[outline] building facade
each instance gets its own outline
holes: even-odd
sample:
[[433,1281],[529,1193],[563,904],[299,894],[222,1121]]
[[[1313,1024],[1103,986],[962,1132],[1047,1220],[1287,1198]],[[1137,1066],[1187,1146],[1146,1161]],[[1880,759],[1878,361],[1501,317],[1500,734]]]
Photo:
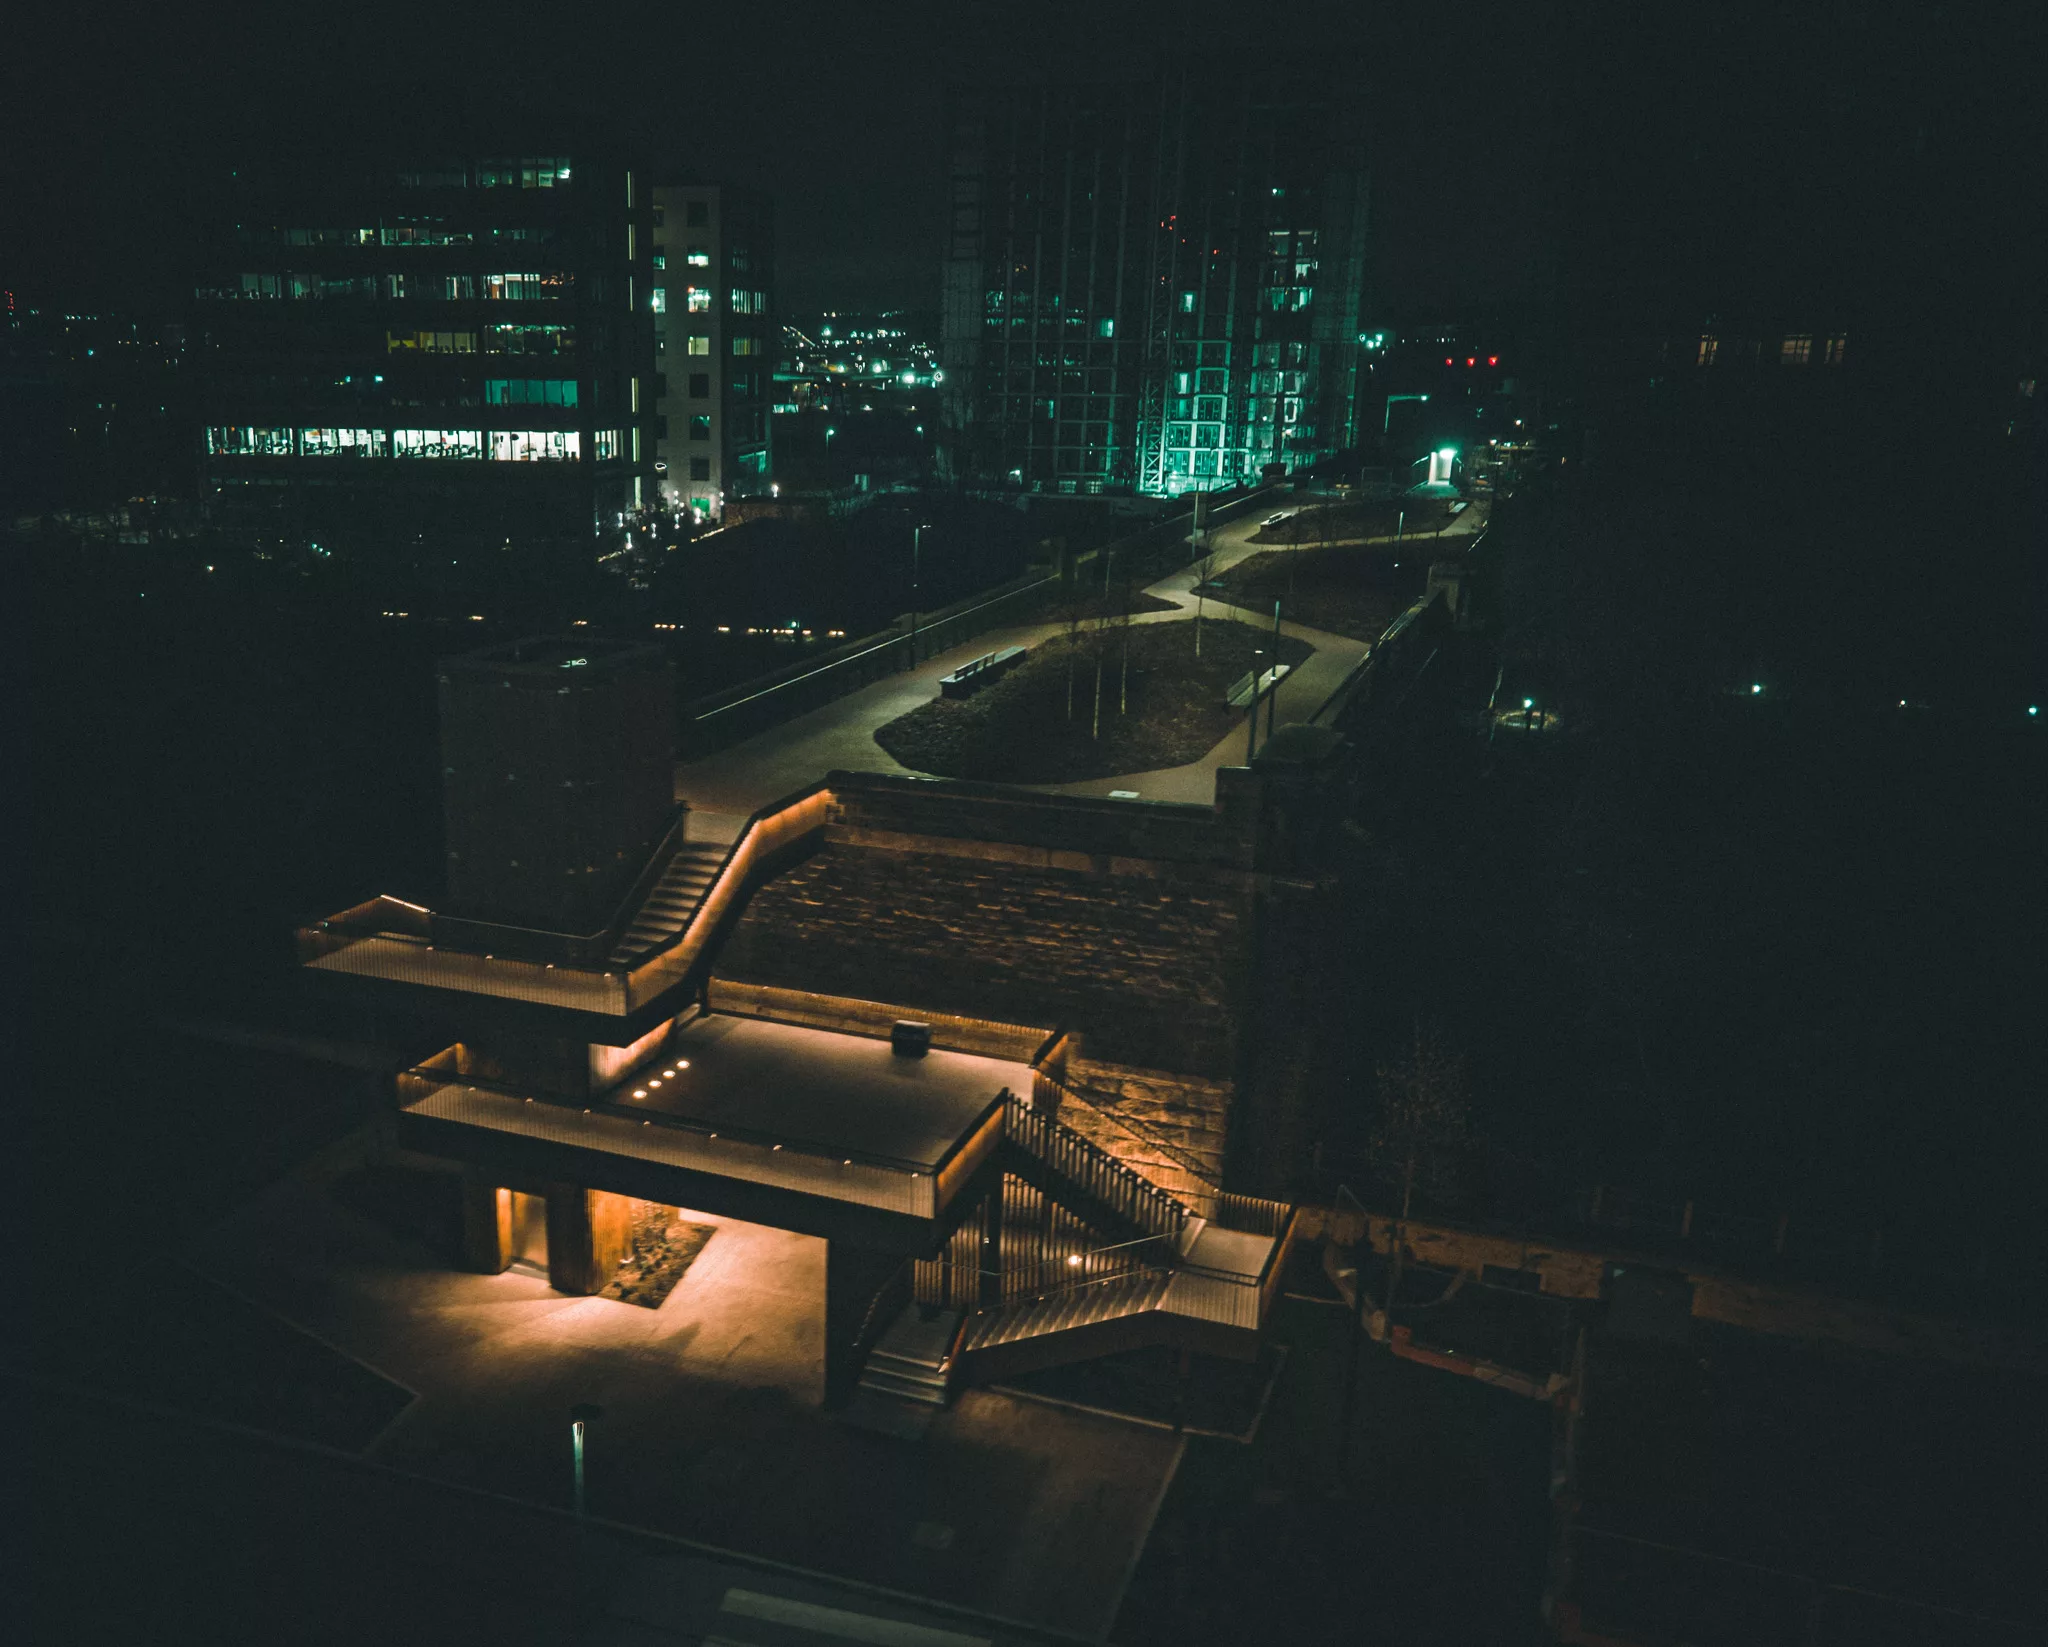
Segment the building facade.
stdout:
[[1271,463],[1308,467],[1357,444],[1356,390],[1368,272],[1368,179],[1354,101],[1330,80],[1301,66],[1225,75],[1180,62],[1145,83],[995,87],[957,93],[949,117],[952,219],[944,274],[947,461],[956,478],[1041,491],[1167,495],[1240,483]]
[[782,337],[775,318],[772,203],[760,194],[716,184],[658,184],[653,193],[653,304],[659,392],[655,465],[661,499],[669,508],[686,508],[700,520],[721,517],[726,499],[768,492],[771,482],[770,410]]
[[616,158],[556,152],[237,173],[209,239],[195,291],[194,335],[202,373],[202,490],[220,520],[368,554],[525,544],[572,556],[591,553],[650,499],[654,434],[650,191],[645,175]]

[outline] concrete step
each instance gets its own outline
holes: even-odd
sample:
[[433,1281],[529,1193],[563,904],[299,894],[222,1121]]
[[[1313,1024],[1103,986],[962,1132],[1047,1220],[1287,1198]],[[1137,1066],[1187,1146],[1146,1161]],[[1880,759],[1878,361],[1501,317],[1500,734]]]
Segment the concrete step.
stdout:
[[902,1377],[888,1370],[869,1365],[860,1375],[859,1387],[905,1400],[936,1406],[945,1405],[945,1388],[943,1382],[934,1385]]
[[871,1352],[868,1367],[903,1380],[943,1389],[946,1382],[946,1374],[942,1365],[936,1366],[921,1362],[907,1361],[878,1350]]

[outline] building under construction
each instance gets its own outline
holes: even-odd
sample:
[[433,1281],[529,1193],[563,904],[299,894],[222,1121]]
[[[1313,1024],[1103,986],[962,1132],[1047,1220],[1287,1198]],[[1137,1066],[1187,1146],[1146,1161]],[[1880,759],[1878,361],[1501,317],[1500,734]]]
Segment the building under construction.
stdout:
[[1172,494],[1229,485],[1275,462],[1302,468],[1356,445],[1355,398],[1367,288],[1368,179],[1356,97],[1313,69],[1216,73],[1183,61],[1142,82],[977,87],[956,92],[949,115],[951,222],[944,279],[945,461],[953,478],[1040,492]]

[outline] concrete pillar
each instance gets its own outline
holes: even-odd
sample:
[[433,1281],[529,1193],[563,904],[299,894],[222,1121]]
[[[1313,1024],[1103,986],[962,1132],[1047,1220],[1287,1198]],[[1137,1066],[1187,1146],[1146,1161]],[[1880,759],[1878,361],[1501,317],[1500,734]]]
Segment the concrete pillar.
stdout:
[[[829,1409],[842,1405],[853,1394],[865,1348],[860,1339],[864,1326],[876,1333],[886,1328],[887,1321],[870,1317],[878,1296],[896,1275],[905,1273],[907,1261],[900,1255],[870,1251],[839,1240],[826,1241],[825,1349],[823,1401]],[[893,1314],[900,1306],[884,1298],[878,1314]],[[902,1302],[908,1302],[909,1292],[905,1287]]]
[[556,1291],[572,1295],[589,1295],[601,1292],[631,1247],[632,1201],[626,1197],[572,1185],[550,1183],[546,1188],[549,1281]]
[[464,1258],[469,1267],[483,1274],[501,1274],[512,1261],[512,1192],[491,1182],[482,1169],[465,1164],[461,1175]]

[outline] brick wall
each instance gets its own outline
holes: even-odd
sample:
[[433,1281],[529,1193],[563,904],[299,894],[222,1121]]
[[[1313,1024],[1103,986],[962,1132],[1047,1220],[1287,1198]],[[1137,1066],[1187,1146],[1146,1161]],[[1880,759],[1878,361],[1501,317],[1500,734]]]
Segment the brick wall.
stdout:
[[718,974],[736,981],[912,1005],[926,1011],[1070,1028],[1082,1033],[1091,1056],[1115,1063],[1227,1080],[1233,1067],[1242,959],[1250,925],[1249,890],[1188,865],[1154,864],[1151,873],[1120,874],[961,855],[849,844],[841,840],[759,890],[721,955]]
[[[1228,1082],[1076,1057],[1068,1063],[1068,1081],[1085,1093],[1089,1103],[1063,1103],[1060,1118],[1145,1175],[1170,1189],[1187,1188],[1185,1167],[1173,1154],[1190,1159],[1210,1186],[1221,1184],[1232,1089]],[[1111,1121],[1132,1121],[1139,1132],[1096,1124],[1090,1106],[1099,1107]],[[1150,1146],[1152,1135],[1163,1138],[1173,1153]]]

